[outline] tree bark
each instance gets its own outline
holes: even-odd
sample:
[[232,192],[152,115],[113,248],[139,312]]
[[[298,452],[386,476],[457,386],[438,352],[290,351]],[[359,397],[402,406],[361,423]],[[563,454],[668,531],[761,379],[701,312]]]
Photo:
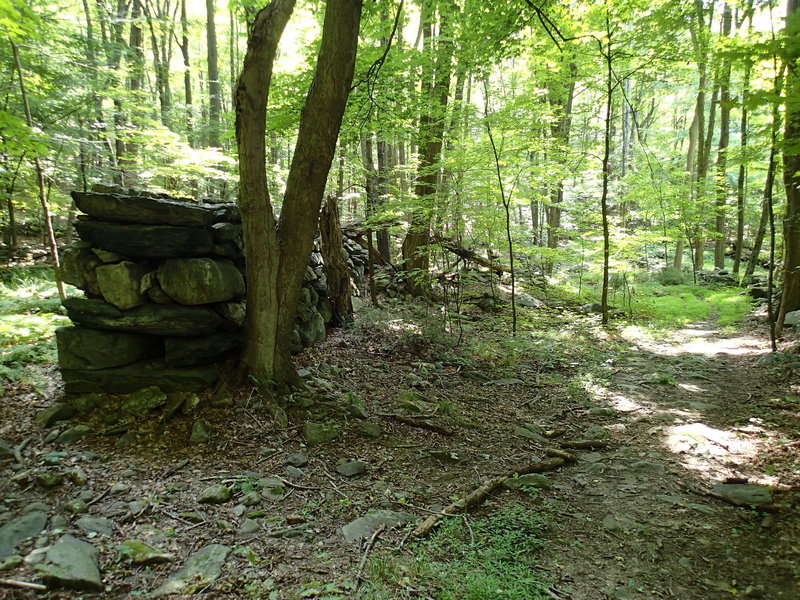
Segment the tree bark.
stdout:
[[187,138],[191,147],[196,147],[196,143],[194,131],[193,99],[192,86],[189,35],[189,31],[186,4],[186,0],[181,0],[181,51],[184,69],[184,83],[185,123]]
[[220,147],[220,125],[221,103],[218,61],[218,52],[215,22],[215,0],[206,0],[206,9],[207,25],[206,29],[207,45],[207,60],[209,103],[209,116],[208,145],[212,147]]
[[743,79],[742,102],[740,128],[740,149],[741,161],[739,168],[737,182],[737,212],[736,245],[734,252],[733,274],[737,275],[740,270],[742,248],[744,244],[744,234],[747,180],[746,182],[747,169],[745,153],[748,145],[748,109],[747,104],[749,97],[749,83],[752,66],[752,61],[747,59]]
[[[729,140],[731,106],[729,91],[731,68],[731,60],[726,57],[722,64],[719,83],[720,89],[720,132],[716,168],[715,237],[715,268],[723,269],[725,260],[726,238],[726,228],[725,209],[728,189],[726,172],[727,168],[727,155]],[[732,16],[732,9],[727,2],[723,11],[721,35],[724,39],[731,35]]]
[[341,326],[351,321],[353,313],[350,272],[347,264],[343,257],[343,238],[337,201],[334,196],[328,196],[326,202],[321,211],[320,222],[321,246],[325,272],[328,284],[328,296],[333,307],[333,326]]
[[256,16],[236,90],[236,129],[240,158],[240,191],[247,262],[248,288],[245,340],[240,362],[240,374],[273,381],[279,388],[296,383],[299,378],[292,367],[287,342],[292,330],[303,277],[317,228],[320,208],[353,76],[362,0],[328,0],[316,70],[301,116],[297,141],[286,185],[280,221],[277,226],[267,190],[265,124],[267,99],[277,44],[294,5],[294,0],[274,0]]
[[800,35],[800,0],[787,0],[787,11],[785,36],[787,40],[785,57],[786,73],[786,94],[783,160],[784,170],[784,184],[786,195],[786,211],[783,221],[784,262],[783,269],[783,290],[781,303],[776,325],[776,336],[781,334],[785,317],[787,313],[800,309],[800,99],[800,75],[797,70],[800,65],[800,45],[797,40]]

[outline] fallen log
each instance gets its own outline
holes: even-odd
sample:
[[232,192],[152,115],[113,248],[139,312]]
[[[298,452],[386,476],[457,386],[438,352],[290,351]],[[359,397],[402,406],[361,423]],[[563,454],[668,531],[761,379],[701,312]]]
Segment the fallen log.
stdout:
[[413,539],[423,537],[430,533],[443,519],[456,513],[468,509],[481,503],[508,479],[516,475],[520,475],[545,472],[554,470],[564,465],[565,461],[561,458],[549,458],[536,463],[526,465],[507,474],[489,479],[468,495],[444,508],[441,512],[431,515],[412,531],[409,537]]
[[506,273],[511,273],[511,268],[506,265],[489,259],[480,255],[473,250],[464,247],[460,245],[454,240],[441,236],[436,236],[433,241],[440,244],[443,248],[456,255],[464,259],[475,263],[492,271],[500,271]]

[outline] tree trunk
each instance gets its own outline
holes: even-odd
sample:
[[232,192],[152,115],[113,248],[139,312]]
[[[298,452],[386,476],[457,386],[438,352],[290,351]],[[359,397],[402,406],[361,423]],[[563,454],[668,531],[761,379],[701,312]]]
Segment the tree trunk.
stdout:
[[[722,65],[719,84],[720,90],[720,131],[716,169],[715,237],[715,268],[723,269],[725,261],[726,233],[725,207],[727,203],[727,194],[728,190],[726,173],[727,167],[727,154],[729,139],[730,112],[731,112],[729,89],[731,68],[731,62],[729,58],[725,58]],[[725,39],[731,35],[732,13],[730,5],[726,3],[723,13],[721,34]]]
[[343,239],[337,202],[336,198],[329,195],[322,209],[320,219],[321,249],[328,286],[328,296],[333,308],[333,326],[340,326],[348,323],[352,320],[353,310],[351,292],[351,282],[349,268],[343,257]]
[[299,381],[292,367],[287,343],[293,327],[300,289],[317,228],[320,208],[353,75],[361,10],[361,0],[328,0],[316,70],[301,116],[297,141],[286,185],[280,221],[277,226],[267,190],[265,125],[267,101],[277,43],[294,6],[294,0],[274,0],[258,13],[252,26],[243,68],[236,87],[236,132],[239,145],[240,193],[247,261],[248,288],[245,339],[240,362],[240,375],[271,381],[281,388]]
[[[437,187],[438,173],[438,164],[441,158],[452,67],[453,44],[450,40],[452,15],[443,10],[440,15],[440,29],[438,39],[438,55],[434,64],[432,59],[423,69],[422,84],[422,100],[431,104],[421,114],[419,128],[419,145],[421,149],[415,193],[422,206],[417,206],[412,212],[411,221],[402,245],[404,268],[407,273],[407,289],[413,296],[426,295],[429,290],[428,269],[431,220]],[[433,26],[435,19],[435,12],[429,2],[423,13],[428,16],[424,27],[423,44],[425,53],[433,53]]]
[[787,42],[785,59],[786,71],[786,96],[783,161],[784,167],[784,184],[786,195],[786,211],[783,221],[784,263],[783,268],[783,293],[777,321],[776,334],[781,334],[785,317],[787,313],[800,309],[800,99],[800,75],[797,70],[800,65],[800,45],[796,42],[800,34],[800,0],[787,0],[786,37],[792,42]]
[[602,324],[607,324],[609,320],[608,303],[610,256],[610,238],[608,214],[608,197],[610,173],[611,127],[613,103],[613,61],[611,37],[612,32],[608,31],[609,38],[607,48],[607,52],[604,57],[606,64],[606,106],[604,140],[604,150],[602,162],[602,176],[601,209],[603,240],[603,271],[601,301],[602,313]]
[[737,185],[737,214],[736,245],[734,253],[733,273],[737,276],[740,270],[741,256],[744,241],[745,209],[747,168],[745,152],[748,145],[748,111],[747,104],[749,97],[749,83],[752,66],[752,61],[747,59],[743,79],[742,103],[740,127],[740,146],[741,162],[739,166]]
[[184,70],[184,92],[185,114],[186,121],[185,123],[187,138],[191,147],[196,147],[196,141],[194,131],[193,101],[191,71],[188,18],[187,19],[186,0],[181,0],[181,52],[183,60]]
[[209,111],[208,146],[215,147],[220,147],[220,127],[221,101],[218,62],[218,52],[215,22],[215,0],[206,0],[206,9],[207,25],[206,29],[207,45],[207,65],[208,77]]
[[[386,140],[378,139],[377,144],[377,166],[376,191],[376,208],[385,202],[389,194],[389,162],[387,144]],[[386,262],[391,263],[393,258],[390,246],[390,240],[388,228],[382,227],[376,230],[377,250]]]

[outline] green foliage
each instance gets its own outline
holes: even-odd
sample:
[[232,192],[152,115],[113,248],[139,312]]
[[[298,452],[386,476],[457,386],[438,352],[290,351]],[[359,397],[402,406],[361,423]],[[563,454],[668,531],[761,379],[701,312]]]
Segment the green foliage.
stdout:
[[485,517],[464,519],[456,517],[445,520],[438,530],[409,557],[392,557],[380,554],[374,555],[369,564],[370,589],[364,592],[363,598],[410,598],[408,588],[420,589],[438,600],[533,600],[550,597],[546,591],[546,576],[534,568],[536,554],[541,551],[544,523],[539,510],[513,504],[497,508]]
[[47,364],[56,361],[54,333],[56,327],[68,324],[67,318],[61,314],[62,310],[50,269],[37,268],[17,268],[0,271],[0,382],[11,382],[23,379],[26,366],[33,364]]

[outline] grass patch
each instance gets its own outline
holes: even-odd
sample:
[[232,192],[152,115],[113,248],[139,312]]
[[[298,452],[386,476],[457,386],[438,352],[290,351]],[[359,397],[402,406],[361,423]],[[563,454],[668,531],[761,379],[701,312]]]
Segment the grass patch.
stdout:
[[21,267],[0,271],[0,384],[22,380],[26,365],[56,362],[57,356],[54,335],[55,328],[69,323],[63,312],[51,269],[39,267]]
[[680,327],[692,322],[706,320],[715,315],[719,326],[730,326],[741,320],[752,308],[751,299],[747,295],[742,295],[739,288],[684,285],[664,286],[648,283],[638,286],[638,292],[635,304],[635,314],[651,321],[654,325],[666,327]]
[[369,586],[363,590],[362,598],[417,598],[421,592],[438,600],[535,600],[552,597],[545,591],[547,583],[543,574],[534,567],[534,558],[541,549],[544,520],[540,512],[518,504],[510,504],[499,508],[496,512],[477,519],[470,519],[468,525],[463,518],[447,518],[430,539],[420,544],[412,557],[373,556],[369,564]]

